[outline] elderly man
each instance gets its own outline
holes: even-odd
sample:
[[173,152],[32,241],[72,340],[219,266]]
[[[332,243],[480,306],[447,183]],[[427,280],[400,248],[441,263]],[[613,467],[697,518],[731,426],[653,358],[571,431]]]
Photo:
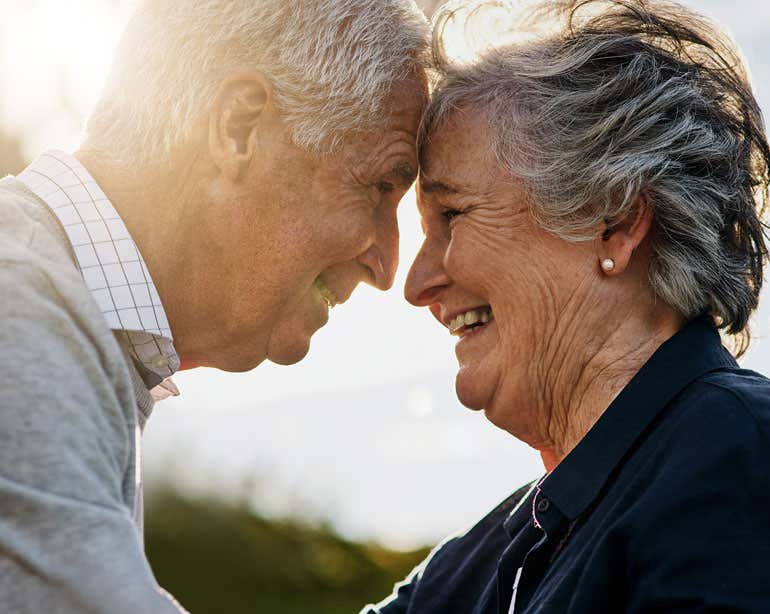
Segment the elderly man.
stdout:
[[346,300],[361,280],[384,290],[392,284],[397,258],[396,206],[416,174],[415,136],[426,95],[424,63],[428,25],[412,0],[243,0],[230,2],[157,0],[143,4],[130,22],[105,91],[89,120],[83,146],[74,154],[46,152],[18,176],[0,182],[0,478],[0,610],[4,612],[178,612],[180,607],[157,586],[142,550],[139,436],[157,397],[175,391],[168,378],[178,369],[205,365],[231,371],[249,370],[267,359],[287,365],[305,356],[312,334],[327,321],[329,308]]

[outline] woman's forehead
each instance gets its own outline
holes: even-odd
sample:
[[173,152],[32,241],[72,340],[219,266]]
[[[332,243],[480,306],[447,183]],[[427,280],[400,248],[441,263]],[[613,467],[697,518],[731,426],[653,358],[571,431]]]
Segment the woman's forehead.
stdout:
[[500,165],[493,151],[487,122],[477,115],[454,113],[452,117],[441,123],[424,142],[420,152],[420,189],[425,193],[434,193],[444,197],[459,192],[482,190],[488,187],[489,183],[509,178]]

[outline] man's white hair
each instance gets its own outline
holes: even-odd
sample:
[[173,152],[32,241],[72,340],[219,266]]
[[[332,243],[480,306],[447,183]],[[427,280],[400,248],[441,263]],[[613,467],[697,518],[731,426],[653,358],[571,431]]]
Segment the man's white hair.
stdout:
[[393,83],[425,68],[429,45],[429,29],[426,19],[412,0],[158,0],[146,0],[133,16],[120,43],[114,65],[103,94],[86,125],[86,145],[106,153],[117,162],[134,165],[166,163],[173,149],[189,137],[194,123],[210,105],[224,77],[240,70],[259,70],[271,82],[281,114],[290,128],[294,144],[318,154],[334,151],[349,132],[376,128],[376,121],[387,111],[383,108]]

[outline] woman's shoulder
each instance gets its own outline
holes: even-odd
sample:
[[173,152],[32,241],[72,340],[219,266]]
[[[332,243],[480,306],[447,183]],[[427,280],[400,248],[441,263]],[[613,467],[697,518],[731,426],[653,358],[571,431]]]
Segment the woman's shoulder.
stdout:
[[653,491],[662,488],[682,492],[691,492],[703,489],[717,494],[725,487],[734,492],[735,487],[770,487],[770,384],[770,380],[759,373],[735,368],[714,371],[700,377],[685,388],[669,405],[654,430],[658,432],[648,439],[647,453],[650,487]]
[[634,578],[632,599],[646,605],[637,609],[659,611],[683,596],[711,611],[764,611],[755,606],[768,601],[766,571],[770,558],[770,532],[767,527],[770,510],[770,380],[757,373],[736,369],[711,372],[691,383],[670,406],[657,428],[664,432],[653,447],[644,448],[643,466],[635,468],[636,488],[623,507],[618,522],[627,540],[628,576]]
[[770,409],[770,379],[761,374],[754,371],[743,369],[723,369],[706,374],[694,383],[694,387],[704,394],[708,393],[725,403],[730,404],[730,399],[751,414],[758,414],[755,418],[767,420]]
[[770,379],[754,371],[734,368],[736,369],[722,369],[705,374],[686,388],[677,403],[676,413],[686,428],[694,428],[693,422],[700,424],[701,428],[718,429],[726,436],[733,430],[742,431],[752,431],[757,430],[767,435],[770,431]]

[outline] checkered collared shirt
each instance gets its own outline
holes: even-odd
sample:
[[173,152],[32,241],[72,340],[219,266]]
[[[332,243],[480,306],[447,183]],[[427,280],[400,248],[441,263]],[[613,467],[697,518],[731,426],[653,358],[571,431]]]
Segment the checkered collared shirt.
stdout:
[[179,367],[179,358],[174,348],[169,323],[149,271],[124,223],[107,197],[83,165],[71,155],[57,151],[50,151],[43,154],[16,177],[49,206],[61,223],[71,243],[78,267],[92,296],[100,308],[110,328],[124,338],[146,384],[156,400],[179,392],[169,378]]

